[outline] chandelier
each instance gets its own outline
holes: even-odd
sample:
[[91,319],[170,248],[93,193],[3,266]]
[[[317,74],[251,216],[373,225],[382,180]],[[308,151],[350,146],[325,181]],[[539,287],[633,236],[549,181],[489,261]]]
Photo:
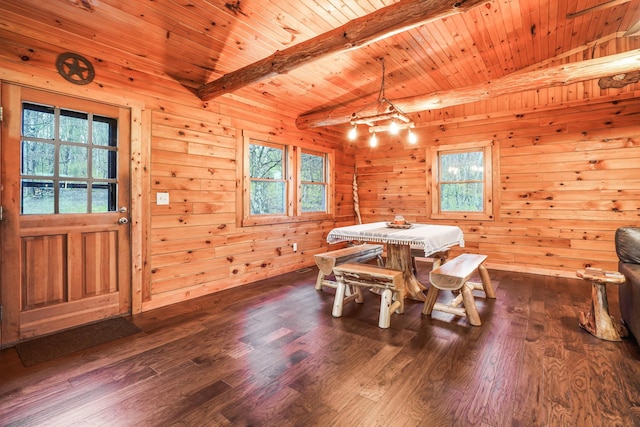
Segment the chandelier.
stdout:
[[352,113],[350,121],[352,127],[348,133],[349,140],[355,140],[358,135],[358,125],[364,124],[368,126],[371,134],[369,141],[369,145],[374,148],[377,144],[377,138],[376,133],[387,131],[393,135],[399,134],[400,130],[407,129],[409,143],[414,145],[417,141],[417,135],[410,130],[415,127],[414,122],[391,102],[385,96],[384,90],[385,86],[385,71],[384,58],[380,58],[382,66],[382,71],[381,86],[379,91],[377,100],[373,105],[369,105],[357,112]]

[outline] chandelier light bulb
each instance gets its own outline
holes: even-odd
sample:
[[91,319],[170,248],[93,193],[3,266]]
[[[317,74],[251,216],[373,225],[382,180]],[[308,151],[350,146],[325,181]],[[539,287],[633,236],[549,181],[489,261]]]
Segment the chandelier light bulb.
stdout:
[[357,127],[354,123],[354,126],[349,130],[348,135],[349,140],[353,141],[354,140],[357,138]]
[[408,140],[410,144],[415,144],[417,141],[417,135],[412,132],[410,128],[408,131]]
[[[413,120],[399,109],[390,101],[386,98],[384,93],[385,85],[385,69],[384,58],[379,58],[382,65],[382,76],[380,84],[380,90],[378,94],[377,105],[376,111],[372,113],[366,109],[358,111],[352,113],[350,123],[354,127],[348,131],[347,136],[351,141],[357,139],[357,124],[365,124],[369,127],[368,132],[373,134],[369,140],[369,145],[374,148],[378,143],[375,131],[388,131],[390,135],[398,135],[401,129],[407,129],[415,127]],[[417,137],[409,129],[408,138],[408,142],[414,145],[417,141]]]
[[397,135],[399,131],[399,129],[398,125],[395,120],[392,120],[390,126],[389,125],[389,130],[390,134],[395,135]]
[[372,147],[376,147],[378,142],[377,137],[375,133],[375,131],[370,138],[369,143],[370,146]]

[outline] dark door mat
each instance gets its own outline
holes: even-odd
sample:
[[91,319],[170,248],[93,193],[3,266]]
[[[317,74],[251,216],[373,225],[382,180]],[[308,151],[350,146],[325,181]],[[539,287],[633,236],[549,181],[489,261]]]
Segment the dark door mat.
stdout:
[[75,328],[17,344],[15,348],[24,366],[28,367],[64,356],[121,338],[141,332],[141,329],[126,319],[119,317]]

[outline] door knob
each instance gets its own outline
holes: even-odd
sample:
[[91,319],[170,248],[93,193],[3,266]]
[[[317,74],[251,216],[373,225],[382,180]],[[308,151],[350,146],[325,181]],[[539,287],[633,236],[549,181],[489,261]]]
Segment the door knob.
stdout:
[[123,217],[124,218],[120,218],[118,221],[119,224],[127,224],[129,222],[128,219]]

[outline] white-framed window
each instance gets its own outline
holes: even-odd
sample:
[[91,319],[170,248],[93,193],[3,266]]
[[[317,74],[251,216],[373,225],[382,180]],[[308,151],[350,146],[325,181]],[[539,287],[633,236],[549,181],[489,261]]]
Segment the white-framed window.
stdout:
[[494,176],[495,168],[493,162],[499,156],[493,152],[497,150],[492,141],[482,141],[457,144],[436,146],[431,147],[432,170],[431,179],[432,201],[431,217],[435,219],[470,219],[483,220],[494,219]]
[[276,138],[243,130],[243,156],[242,225],[246,226],[320,219],[332,216],[333,184],[333,163],[334,155],[332,150],[289,143]]

